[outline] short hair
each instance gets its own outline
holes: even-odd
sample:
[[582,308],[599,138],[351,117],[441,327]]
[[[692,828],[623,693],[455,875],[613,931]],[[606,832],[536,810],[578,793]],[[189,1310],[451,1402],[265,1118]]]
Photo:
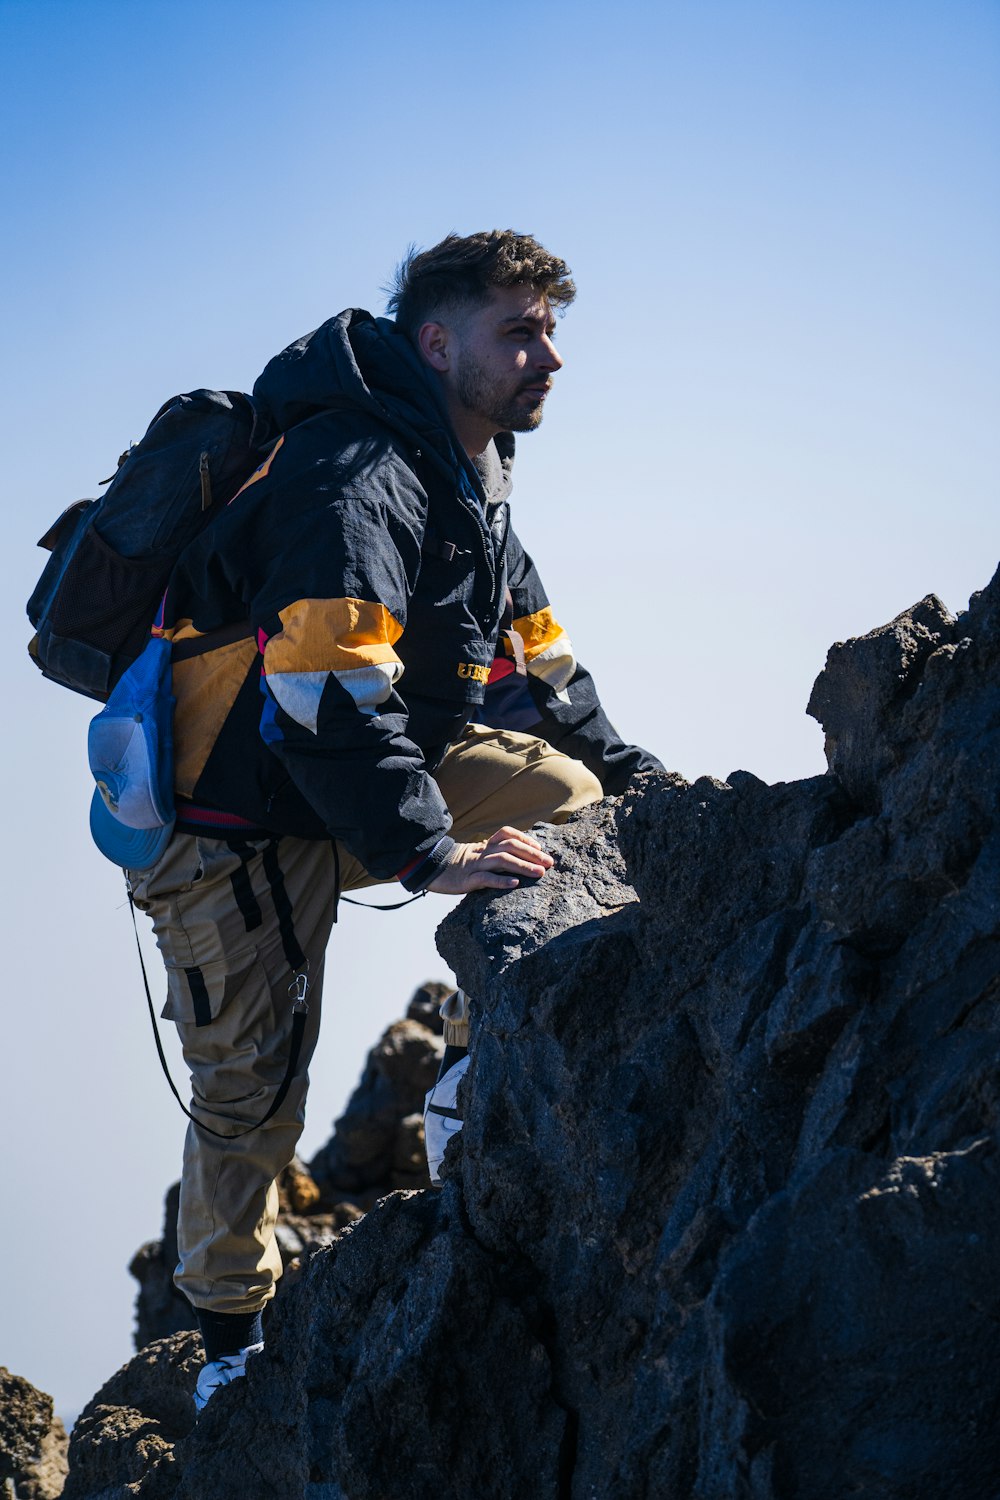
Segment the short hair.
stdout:
[[479,232],[465,237],[451,232],[438,245],[420,252],[412,245],[398,268],[388,294],[387,309],[401,329],[414,338],[422,325],[437,314],[466,305],[479,306],[486,304],[493,289],[518,285],[533,287],[555,308],[562,311],[574,301],[576,290],[565,261],[552,255],[532,237],[510,229]]

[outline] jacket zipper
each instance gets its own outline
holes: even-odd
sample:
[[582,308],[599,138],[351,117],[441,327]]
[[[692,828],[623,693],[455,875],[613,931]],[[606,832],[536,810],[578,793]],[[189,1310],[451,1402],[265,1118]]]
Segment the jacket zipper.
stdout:
[[461,481],[460,490],[463,498],[467,504],[474,503],[480,535],[483,544],[484,556],[491,573],[491,586],[490,607],[491,623],[498,610],[500,601],[500,586],[504,573],[504,562],[510,525],[510,513],[509,502],[504,502],[506,507],[505,522],[499,549],[494,553],[494,534],[487,521],[485,511],[481,508],[477,497],[468,493],[471,485],[466,474],[461,469],[460,474]]
[[497,556],[497,564],[494,575],[494,584],[492,602],[492,612],[496,613],[500,603],[500,582],[504,575],[506,549],[510,526],[510,511],[509,502],[506,502],[506,512],[500,547]]

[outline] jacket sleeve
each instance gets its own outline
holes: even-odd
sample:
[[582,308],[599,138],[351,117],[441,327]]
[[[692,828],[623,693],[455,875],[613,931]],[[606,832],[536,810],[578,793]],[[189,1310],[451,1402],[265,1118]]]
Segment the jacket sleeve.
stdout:
[[392,452],[373,463],[314,457],[310,463],[276,461],[270,479],[266,558],[258,534],[250,610],[263,658],[260,734],[331,833],[378,878],[400,877],[409,889],[419,889],[433,878],[451,853],[450,814],[416,744],[407,736],[407,707],[396,688],[404,668],[394,648],[407,626],[407,604],[417,579],[427,497],[409,468]]
[[564,753],[583,762],[598,777],[608,795],[622,792],[634,772],[663,768],[655,756],[637,746],[625,744],[603,710],[591,675],[577,662],[569,636],[555,619],[536,567],[512,530],[507,543],[508,586],[513,600],[513,628],[523,641],[527,679],[510,672],[488,687],[482,719],[493,726],[529,730]]

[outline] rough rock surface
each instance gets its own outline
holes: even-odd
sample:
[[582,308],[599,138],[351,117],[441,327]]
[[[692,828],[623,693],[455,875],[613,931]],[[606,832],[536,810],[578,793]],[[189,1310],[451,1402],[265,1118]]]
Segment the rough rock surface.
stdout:
[[[439,946],[475,1002],[465,1128],[446,1156],[444,1190],[391,1194],[311,1260],[276,1310],[266,1351],[151,1468],[137,1473],[135,1437],[121,1449],[132,1483],[98,1463],[106,1424],[145,1417],[170,1441],[156,1390],[140,1395],[127,1368],[100,1396],[105,1417],[74,1436],[69,1500],[169,1495],[188,1500],[706,1500],[994,1500],[1000,1492],[1000,1343],[997,1042],[1000,1025],[1000,580],[955,621],[931,598],[879,631],[833,649],[810,704],[826,728],[832,775],[772,787],[741,771],[724,783],[652,774],[547,838],[558,865],[536,888],[470,898],[442,924]],[[146,1350],[166,1386],[189,1379],[183,1344]]]
[[[78,1417],[70,1439],[70,1471],[62,1500],[128,1500],[139,1493],[147,1500],[157,1500],[175,1493],[182,1440],[196,1425],[192,1394],[204,1357],[199,1333],[188,1330],[148,1345],[111,1377]],[[230,1483],[239,1470],[241,1456],[236,1450],[229,1454]]]
[[[311,1252],[334,1241],[338,1233],[378,1199],[396,1188],[420,1188],[430,1186],[423,1146],[422,1098],[436,1077],[443,1049],[443,1024],[437,1010],[449,987],[431,982],[415,990],[403,1019],[392,1024],[369,1054],[361,1080],[331,1137],[308,1168],[296,1158],[279,1181],[280,1214],[276,1232],[284,1270],[277,1296],[284,1297]],[[162,1239],[141,1245],[128,1268],[140,1285],[136,1300],[135,1348],[140,1349],[151,1342],[197,1326],[191,1306],[173,1285],[173,1272],[178,1259],[176,1231],[179,1183],[172,1184],[166,1195]]]
[[424,1095],[435,1081],[443,1052],[443,1024],[437,1010],[450,988],[440,983],[427,983],[413,994],[404,1019],[391,1025],[369,1054],[363,1074],[342,1116],[335,1123],[333,1136],[309,1165],[326,1205],[347,1200],[365,1209],[394,1189],[414,1189],[430,1186],[423,1146],[422,1114]]
[[61,1420],[54,1416],[52,1398],[36,1389],[26,1380],[0,1367],[0,1492],[6,1500],[55,1500],[62,1492],[67,1470],[67,1436]]

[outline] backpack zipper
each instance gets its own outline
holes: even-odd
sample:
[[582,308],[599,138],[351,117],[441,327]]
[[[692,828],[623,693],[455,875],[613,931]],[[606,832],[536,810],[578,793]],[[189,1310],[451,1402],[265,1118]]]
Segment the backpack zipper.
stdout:
[[199,473],[201,492],[201,507],[203,512],[208,510],[211,506],[212,502],[211,481],[209,463],[209,456],[208,452],[202,452],[199,461]]

